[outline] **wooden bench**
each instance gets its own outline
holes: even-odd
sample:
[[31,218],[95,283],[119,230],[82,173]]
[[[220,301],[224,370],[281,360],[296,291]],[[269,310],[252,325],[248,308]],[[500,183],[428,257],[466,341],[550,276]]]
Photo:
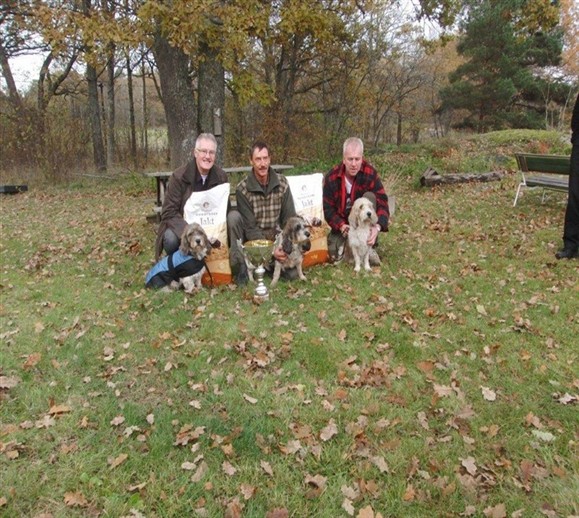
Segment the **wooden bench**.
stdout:
[[542,203],[544,201],[545,195],[545,190],[568,191],[570,168],[570,156],[516,153],[515,156],[518,168],[521,173],[522,177],[517,189],[513,205],[516,206],[522,187],[534,188],[538,187],[543,189]]
[[[161,172],[150,172],[144,173],[145,177],[154,178],[156,182],[156,199],[155,206],[153,210],[158,220],[160,219],[161,210],[170,176],[172,175],[172,171],[165,171]],[[237,174],[242,173],[247,173],[252,170],[252,166],[242,166],[238,167],[233,167],[223,168],[224,172],[228,174],[228,176],[232,177]],[[271,168],[279,172],[293,168],[293,165],[280,164],[271,165]]]

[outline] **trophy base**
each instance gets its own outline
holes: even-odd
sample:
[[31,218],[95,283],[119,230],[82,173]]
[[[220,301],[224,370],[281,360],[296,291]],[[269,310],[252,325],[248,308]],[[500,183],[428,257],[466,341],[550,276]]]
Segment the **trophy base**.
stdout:
[[258,295],[254,294],[253,298],[253,302],[258,305],[260,305],[269,300],[269,294],[263,295]]

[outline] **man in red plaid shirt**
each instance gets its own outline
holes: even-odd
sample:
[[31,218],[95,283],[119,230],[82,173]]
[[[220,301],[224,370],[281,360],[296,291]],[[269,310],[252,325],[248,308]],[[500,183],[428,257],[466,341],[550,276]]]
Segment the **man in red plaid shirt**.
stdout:
[[[388,198],[377,172],[363,157],[364,143],[358,138],[353,137],[347,139],[343,145],[343,161],[325,175],[323,189],[323,206],[325,219],[331,228],[331,232],[328,236],[328,251],[332,261],[341,259],[349,229],[348,218],[351,208],[355,200],[363,196],[368,198],[373,202],[378,218],[378,222],[372,230],[368,240],[370,246],[375,247],[378,233],[388,231],[389,215]],[[370,258],[371,264],[380,265],[380,259],[373,248]]]

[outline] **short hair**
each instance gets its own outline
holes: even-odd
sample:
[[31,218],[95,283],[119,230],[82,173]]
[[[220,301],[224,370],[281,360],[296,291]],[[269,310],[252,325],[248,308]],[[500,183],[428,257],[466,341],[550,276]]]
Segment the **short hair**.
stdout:
[[344,141],[343,148],[343,154],[345,154],[348,147],[358,147],[362,150],[361,151],[363,155],[364,149],[364,145],[361,139],[357,137],[350,137]]
[[197,148],[201,140],[208,140],[214,143],[217,149],[217,141],[214,135],[210,133],[202,133],[197,136],[195,143],[195,148]]
[[265,142],[260,140],[256,140],[252,145],[250,149],[249,156],[250,160],[251,159],[253,158],[253,154],[256,149],[260,151],[263,149],[267,149],[269,155],[269,148]]

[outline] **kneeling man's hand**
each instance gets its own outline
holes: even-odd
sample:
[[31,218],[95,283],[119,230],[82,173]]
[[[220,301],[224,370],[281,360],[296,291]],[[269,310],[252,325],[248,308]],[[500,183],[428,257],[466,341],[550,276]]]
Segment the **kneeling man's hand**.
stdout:
[[370,246],[374,246],[375,243],[378,235],[381,229],[381,228],[378,223],[372,227],[369,235],[367,240],[367,244]]
[[281,246],[277,248],[276,248],[273,253],[275,259],[278,261],[283,263],[287,258],[287,255],[283,250]]

